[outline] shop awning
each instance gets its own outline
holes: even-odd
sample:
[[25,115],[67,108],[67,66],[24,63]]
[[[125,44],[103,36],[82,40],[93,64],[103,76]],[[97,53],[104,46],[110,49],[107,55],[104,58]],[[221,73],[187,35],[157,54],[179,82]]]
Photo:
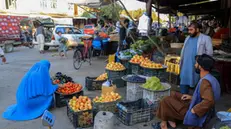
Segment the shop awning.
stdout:
[[[194,14],[202,13],[203,14],[213,12],[217,9],[220,9],[221,1],[222,0],[159,0],[159,3],[160,9],[156,11],[160,12],[158,13],[169,14],[176,14],[177,11],[187,14],[191,15]],[[153,4],[155,4],[156,6],[158,0],[153,0]],[[140,1],[144,2],[147,0],[137,0]]]
[[[156,4],[157,2],[158,1],[159,1],[159,5],[163,7],[168,7],[166,6],[171,7],[174,9],[175,9],[179,6],[181,5],[185,5],[195,3],[207,1],[210,1],[208,0],[153,0],[153,3]],[[137,1],[145,2],[148,0],[139,0]]]

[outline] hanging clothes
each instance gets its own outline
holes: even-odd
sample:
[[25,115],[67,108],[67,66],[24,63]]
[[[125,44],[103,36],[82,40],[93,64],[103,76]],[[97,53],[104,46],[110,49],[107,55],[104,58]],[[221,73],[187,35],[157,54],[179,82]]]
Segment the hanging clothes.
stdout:
[[50,65],[49,61],[44,60],[37,63],[26,73],[21,82],[18,88],[16,95],[17,104],[12,105],[7,108],[5,112],[3,112],[2,117],[9,120],[21,121],[30,120],[40,117],[44,112],[46,110],[49,108],[52,102],[53,98],[53,93],[57,90],[58,86],[57,85],[53,85],[49,74]]
[[143,14],[139,19],[139,23],[138,26],[139,33],[148,33],[149,27],[150,19],[147,15]]

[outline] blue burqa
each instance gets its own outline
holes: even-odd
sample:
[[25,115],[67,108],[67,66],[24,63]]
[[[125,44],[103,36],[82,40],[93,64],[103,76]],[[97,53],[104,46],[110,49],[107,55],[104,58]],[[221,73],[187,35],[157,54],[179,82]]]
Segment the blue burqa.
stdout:
[[2,114],[2,117],[9,120],[21,121],[30,120],[40,117],[44,112],[45,110],[49,108],[52,102],[53,98],[53,93],[57,90],[58,86],[52,84],[49,73],[50,66],[50,62],[46,60],[42,60],[34,65],[25,75],[22,80],[18,88],[16,95],[17,104],[12,105],[8,107],[6,111]]

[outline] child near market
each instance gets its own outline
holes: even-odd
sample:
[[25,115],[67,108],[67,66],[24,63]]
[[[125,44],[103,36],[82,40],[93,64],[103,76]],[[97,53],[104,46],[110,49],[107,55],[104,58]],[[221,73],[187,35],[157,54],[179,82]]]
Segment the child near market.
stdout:
[[59,31],[57,36],[56,39],[60,44],[59,47],[59,54],[62,58],[63,57],[67,58],[67,38],[63,37],[61,32]]
[[4,52],[0,46],[0,56],[2,59],[2,64],[7,64],[6,59],[4,55]]

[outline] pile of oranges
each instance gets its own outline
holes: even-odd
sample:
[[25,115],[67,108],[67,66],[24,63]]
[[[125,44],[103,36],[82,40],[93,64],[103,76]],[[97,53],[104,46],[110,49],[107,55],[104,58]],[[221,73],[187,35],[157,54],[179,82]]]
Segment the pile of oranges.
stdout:
[[121,71],[126,69],[121,63],[115,62],[111,62],[107,64],[106,67],[107,70],[116,71]]
[[145,58],[142,56],[137,55],[133,56],[133,58],[128,62],[135,64],[139,64],[144,61],[145,61]]
[[64,84],[63,83],[64,87],[60,88],[58,88],[57,92],[64,94],[71,94],[79,92],[82,90],[82,86],[81,85],[76,83],[69,82]]
[[79,98],[76,98],[74,95],[72,99],[70,99],[69,103],[68,103],[71,109],[75,112],[89,110],[93,109],[92,108],[92,104],[91,99],[86,96],[79,96]]
[[102,103],[113,102],[118,100],[122,98],[121,97],[118,93],[112,92],[109,93],[109,92],[105,94],[100,95],[102,96],[100,97],[96,96],[93,100],[93,102],[98,103]]

